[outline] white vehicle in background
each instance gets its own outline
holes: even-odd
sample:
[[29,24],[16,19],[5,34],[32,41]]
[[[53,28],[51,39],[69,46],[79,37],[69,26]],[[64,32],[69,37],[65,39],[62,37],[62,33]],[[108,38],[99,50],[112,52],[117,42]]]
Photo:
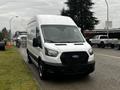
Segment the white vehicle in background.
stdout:
[[22,45],[24,44],[25,47],[27,45],[25,45],[27,42],[27,32],[25,31],[16,31],[15,35],[13,39],[13,41],[15,41],[16,48],[17,46],[18,48]]
[[91,45],[97,45],[99,47],[104,48],[106,46],[111,46],[109,47],[114,48],[115,44],[118,40],[117,38],[110,38],[106,35],[97,35],[95,36],[91,39],[90,40]]
[[38,68],[39,75],[41,79],[46,79],[46,78],[49,73],[72,74],[84,74],[88,75],[88,74],[93,72],[95,68],[95,66],[94,55],[91,47],[86,41],[81,32],[78,28],[77,26],[71,18],[63,16],[53,15],[39,15],[35,17],[31,19],[32,20],[28,23],[27,32],[28,35],[27,40],[27,48],[28,62],[30,63],[34,63]]
[[0,41],[0,50],[5,50],[5,41],[1,40]]
[[16,40],[16,45],[18,48],[22,47],[26,47],[27,45],[27,35],[19,35]]
[[120,50],[120,40],[118,40],[115,44],[115,48],[119,50]]

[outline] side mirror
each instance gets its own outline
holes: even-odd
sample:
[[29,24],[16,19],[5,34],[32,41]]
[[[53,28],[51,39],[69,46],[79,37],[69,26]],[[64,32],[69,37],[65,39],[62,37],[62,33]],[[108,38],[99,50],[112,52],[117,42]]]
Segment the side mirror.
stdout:
[[35,37],[33,40],[33,47],[38,47],[39,46],[38,41],[37,37],[36,39]]
[[80,32],[81,30],[81,28],[77,28],[79,29]]
[[40,38],[34,38],[33,41],[33,47],[38,47],[42,48],[42,46]]

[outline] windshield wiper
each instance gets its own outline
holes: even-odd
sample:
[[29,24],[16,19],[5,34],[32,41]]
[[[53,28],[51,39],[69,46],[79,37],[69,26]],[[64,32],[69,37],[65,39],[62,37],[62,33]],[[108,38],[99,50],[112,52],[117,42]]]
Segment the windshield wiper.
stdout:
[[83,41],[64,41],[62,42],[58,42],[61,43],[83,43]]
[[71,41],[74,43],[83,43],[85,41]]
[[49,40],[44,40],[47,42],[52,43],[57,43],[55,41]]
[[71,41],[58,41],[60,42],[55,42],[58,43],[71,43]]
[[48,40],[47,39],[44,41],[51,43],[83,43],[85,41],[64,41],[56,42],[58,41]]

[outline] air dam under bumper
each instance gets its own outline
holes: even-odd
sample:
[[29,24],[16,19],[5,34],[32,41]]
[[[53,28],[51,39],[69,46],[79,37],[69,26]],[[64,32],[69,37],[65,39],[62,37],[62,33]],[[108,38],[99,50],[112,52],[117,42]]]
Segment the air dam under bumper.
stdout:
[[95,69],[95,61],[91,61],[93,62],[89,62],[86,64],[80,64],[82,65],[78,64],[80,65],[70,66],[59,65],[55,64],[47,63],[44,62],[45,70],[46,68],[47,72],[52,73],[59,73],[67,75],[71,75],[82,74],[88,73],[88,74],[93,72]]

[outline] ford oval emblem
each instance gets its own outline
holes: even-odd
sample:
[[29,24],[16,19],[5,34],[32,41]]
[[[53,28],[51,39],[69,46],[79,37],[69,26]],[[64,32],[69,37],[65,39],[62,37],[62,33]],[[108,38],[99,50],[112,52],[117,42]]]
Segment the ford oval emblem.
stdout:
[[78,59],[79,57],[79,55],[73,55],[72,58]]

